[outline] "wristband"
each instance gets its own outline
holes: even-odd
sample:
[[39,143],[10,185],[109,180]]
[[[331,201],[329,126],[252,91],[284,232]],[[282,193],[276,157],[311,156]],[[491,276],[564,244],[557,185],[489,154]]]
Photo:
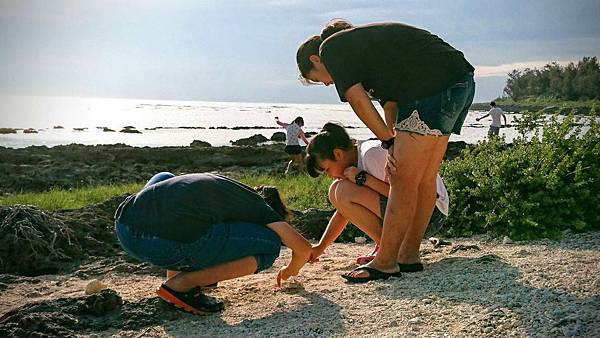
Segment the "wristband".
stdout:
[[355,177],[355,181],[358,186],[362,186],[365,184],[367,177],[367,172],[363,170],[364,171],[360,171]]
[[394,145],[395,138],[393,137],[389,139],[384,141],[381,141],[381,146],[382,148],[387,150],[388,149],[392,146]]

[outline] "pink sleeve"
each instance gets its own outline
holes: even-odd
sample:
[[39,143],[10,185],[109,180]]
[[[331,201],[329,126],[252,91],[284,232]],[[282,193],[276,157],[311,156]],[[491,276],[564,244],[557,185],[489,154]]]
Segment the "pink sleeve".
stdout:
[[299,136],[298,134],[299,138],[300,138],[308,145],[309,142],[305,136],[305,135],[302,129],[300,129]]

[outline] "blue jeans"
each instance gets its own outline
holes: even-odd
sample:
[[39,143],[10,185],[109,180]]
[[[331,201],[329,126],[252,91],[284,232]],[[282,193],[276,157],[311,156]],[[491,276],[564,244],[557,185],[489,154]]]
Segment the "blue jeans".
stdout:
[[[275,260],[279,255],[282,241],[276,233],[263,225],[241,222],[231,222],[213,225],[206,234],[194,242],[186,243],[163,239],[155,236],[142,234],[121,223],[117,219],[115,223],[116,233],[124,251],[135,258],[169,270],[182,271],[195,271],[237,260],[245,257],[254,256],[257,262],[257,272],[264,270],[272,266]],[[163,172],[153,176],[144,188],[175,176],[170,173]]]

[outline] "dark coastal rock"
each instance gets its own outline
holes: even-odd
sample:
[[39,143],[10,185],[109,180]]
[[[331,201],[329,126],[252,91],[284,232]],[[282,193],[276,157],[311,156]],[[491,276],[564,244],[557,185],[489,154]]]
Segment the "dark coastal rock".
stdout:
[[242,146],[248,146],[252,145],[252,146],[269,141],[266,137],[260,134],[257,134],[247,138],[243,138],[235,141],[229,141],[233,144],[231,145]]
[[259,126],[235,126],[230,129],[232,130],[245,130],[254,129],[252,130],[259,129],[272,129],[275,127]]
[[196,148],[211,147],[213,146],[209,143],[204,141],[198,140],[193,140],[195,141],[191,142],[190,147]]
[[[32,146],[18,149],[0,147],[0,176],[2,180],[0,187],[0,195],[20,191],[43,191],[53,188],[72,188],[84,185],[102,185],[114,183],[144,182],[158,172],[167,170],[176,174],[195,172],[235,172],[251,170],[260,170],[270,172],[281,172],[289,158],[280,144],[262,144],[257,146],[235,147],[226,146],[218,147],[134,147],[121,144],[91,146],[87,145],[72,144],[61,146],[50,147],[42,146]],[[449,142],[445,160],[450,160],[460,155],[461,150],[468,146],[463,142]]]
[[30,276],[57,272],[61,265],[76,258],[81,254],[82,250],[73,231],[59,219],[32,206],[17,205],[8,207],[0,207],[0,258],[0,273],[6,273]]
[[23,130],[23,133],[26,134],[36,134],[39,132],[36,129],[32,128],[27,128]]
[[[52,212],[44,212],[34,207],[17,205],[9,207],[0,207],[0,279],[1,283],[10,284],[21,281],[26,277],[11,277],[11,275],[34,276],[51,273],[70,272],[81,278],[105,274],[109,271],[131,273],[162,275],[163,271],[127,256],[122,250],[114,230],[114,212],[127,195],[112,197],[104,202],[73,210],[60,210]],[[28,277],[27,282],[33,282],[32,278]]]
[[25,148],[0,148],[0,173],[2,180],[0,187],[0,194],[22,191],[43,191],[53,188],[73,188],[78,186],[138,182],[147,180],[158,172],[169,170],[176,174],[196,172],[261,170],[274,172],[281,169],[289,159],[280,144],[268,144],[252,147],[160,147],[156,148],[146,147],[133,147],[121,144],[92,146],[73,144],[62,146],[49,147],[41,146],[33,146]]
[[270,140],[272,141],[279,142],[285,142],[286,140],[286,134],[283,132],[276,132],[271,136]]
[[0,134],[16,134],[17,132],[17,130],[13,128],[0,128]]
[[64,127],[60,125],[56,125],[58,126],[53,126],[53,129],[64,129]]
[[116,131],[107,127],[104,127],[102,128],[103,132],[114,132]]
[[322,210],[310,208],[304,211],[294,211],[294,218],[291,223],[302,234],[307,238],[317,239],[320,238],[329,220],[332,216],[335,210]]
[[79,128],[73,128],[73,131],[84,131],[88,129],[87,127],[83,127]]
[[86,296],[69,297],[45,300],[24,305],[8,312],[0,318],[0,336],[5,337],[72,337],[79,336],[83,332],[103,332],[110,329],[125,330],[136,330],[156,325],[162,325],[171,321],[181,318],[182,313],[174,307],[156,297],[130,301],[123,301],[120,295],[112,289],[104,289],[98,294]]
[[143,133],[138,130],[134,128],[136,127],[130,126],[125,126],[127,127],[123,127],[123,129],[119,131],[122,133],[131,133],[139,134]]

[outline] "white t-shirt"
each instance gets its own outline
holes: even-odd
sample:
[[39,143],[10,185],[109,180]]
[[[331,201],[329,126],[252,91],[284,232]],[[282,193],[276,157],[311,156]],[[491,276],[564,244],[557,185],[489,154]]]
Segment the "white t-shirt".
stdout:
[[[387,150],[383,149],[379,140],[367,140],[363,141],[357,141],[358,159],[357,169],[361,171],[363,170],[379,180],[385,181],[385,166],[387,159]],[[437,186],[437,194],[436,205],[438,208],[444,215],[448,215],[449,203],[449,196],[442,179],[438,173],[436,182]]]
[[290,123],[290,124],[286,126],[286,145],[299,145],[299,135],[301,131],[301,128],[295,123]]
[[492,121],[491,126],[496,127],[501,127],[501,116],[505,115],[504,114],[504,112],[501,108],[497,107],[493,107],[489,112],[489,114],[492,118]]

